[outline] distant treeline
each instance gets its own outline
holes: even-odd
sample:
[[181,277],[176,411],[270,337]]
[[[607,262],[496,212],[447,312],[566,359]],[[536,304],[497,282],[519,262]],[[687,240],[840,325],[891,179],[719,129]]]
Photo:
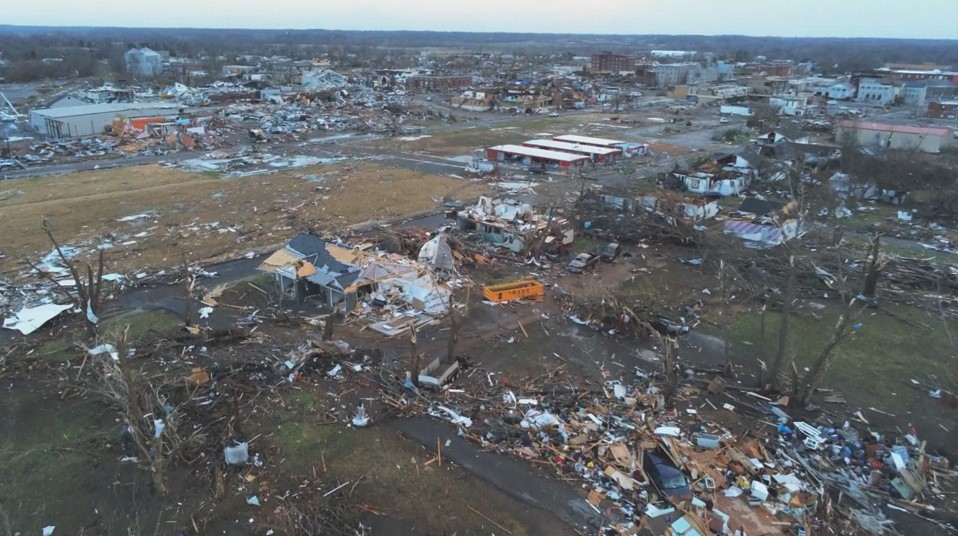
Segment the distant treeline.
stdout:
[[[0,25],[0,51],[7,64],[2,75],[11,80],[27,77],[91,76],[117,68],[123,52],[133,46],[144,46],[186,57],[250,54],[259,55],[277,54],[296,58],[308,58],[328,50],[360,50],[364,48],[451,47],[472,51],[521,53],[542,55],[559,54],[589,55],[600,50],[610,50],[642,56],[643,51],[658,49],[697,50],[737,61],[748,61],[759,55],[772,59],[812,60],[827,72],[847,72],[876,67],[888,62],[911,63],[930,62],[949,66],[958,65],[958,42],[947,40],[860,38],[794,38],[738,36],[614,35],[395,31],[206,29],[58,27],[25,27]],[[64,65],[43,62],[43,58],[64,58]]]

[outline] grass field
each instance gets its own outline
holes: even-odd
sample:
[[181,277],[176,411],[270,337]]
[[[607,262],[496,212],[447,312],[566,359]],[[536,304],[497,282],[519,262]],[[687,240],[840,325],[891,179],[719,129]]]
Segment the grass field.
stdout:
[[[822,386],[844,394],[851,408],[877,408],[897,416],[901,425],[902,419],[925,424],[920,428],[927,437],[953,432],[958,422],[954,411],[939,407],[928,395],[927,389],[914,384],[911,380],[952,390],[958,386],[958,362],[951,337],[958,335],[958,322],[943,323],[934,312],[903,306],[886,305],[877,310],[867,309],[861,319],[861,329],[836,349]],[[835,313],[825,313],[818,319],[806,314],[793,316],[787,346],[789,355],[794,356],[800,374],[813,361],[829,337],[836,318]],[[739,316],[732,324],[730,332],[736,358],[745,365],[757,368],[757,358],[763,355],[759,313]],[[764,343],[765,355],[774,354],[781,315],[767,312]],[[864,411],[869,418],[877,422],[889,418],[881,413]]]
[[[357,223],[400,216],[436,207],[434,198],[472,199],[484,190],[479,184],[366,162],[298,169],[237,179],[225,179],[213,174],[192,173],[155,165],[85,172],[16,182],[17,194],[0,201],[0,210],[5,226],[0,249],[7,257],[0,265],[0,272],[7,275],[25,270],[24,258],[36,260],[52,249],[40,226],[46,219],[58,240],[65,244],[82,246],[88,255],[103,242],[113,244],[107,252],[108,269],[129,273],[146,268],[157,268],[179,263],[184,255],[193,262],[281,242],[301,229],[333,230]],[[120,223],[121,218],[148,212],[149,217]]]
[[428,137],[405,140],[401,138],[393,138],[379,142],[382,147],[407,151],[428,153],[445,156],[468,155],[474,151],[491,145],[506,144],[517,144],[540,135],[578,134],[599,137],[636,141],[622,134],[623,128],[608,120],[613,114],[568,114],[553,118],[539,115],[524,119],[520,118],[503,126],[479,127],[470,125],[460,129],[435,132]]
[[432,455],[417,444],[403,439],[384,424],[362,429],[347,428],[341,425],[324,425],[317,421],[327,402],[322,388],[307,386],[301,390],[289,392],[284,397],[287,410],[281,418],[270,418],[267,423],[251,418],[251,432],[261,430],[277,451],[276,465],[283,474],[294,479],[320,474],[329,488],[340,482],[355,482],[355,493],[365,503],[391,518],[416,521],[417,527],[427,534],[490,534],[490,523],[468,510],[467,505],[481,512],[494,514],[495,521],[517,536],[531,533],[528,520],[519,519],[514,511],[516,505],[489,485],[447,462],[440,467],[438,463],[427,464]]

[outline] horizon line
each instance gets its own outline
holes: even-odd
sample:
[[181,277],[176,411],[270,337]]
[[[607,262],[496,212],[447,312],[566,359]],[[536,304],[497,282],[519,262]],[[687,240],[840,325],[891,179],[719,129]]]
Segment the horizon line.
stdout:
[[734,37],[788,39],[861,39],[895,41],[958,41],[958,37],[885,37],[881,36],[791,35],[710,34],[689,33],[685,34],[667,34],[645,33],[628,34],[618,33],[581,33],[559,32],[525,32],[490,30],[451,30],[419,29],[355,29],[333,28],[253,27],[174,26],[112,26],[16,24],[2,23],[0,28],[59,29],[68,29],[137,30],[176,30],[257,31],[302,32],[352,32],[375,33],[437,33],[528,35],[559,36],[569,36],[636,37]]

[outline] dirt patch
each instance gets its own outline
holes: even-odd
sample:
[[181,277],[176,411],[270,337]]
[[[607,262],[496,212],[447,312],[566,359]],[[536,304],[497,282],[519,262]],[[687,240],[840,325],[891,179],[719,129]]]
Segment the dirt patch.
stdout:
[[[323,230],[414,213],[432,208],[439,198],[471,199],[483,191],[481,184],[370,163],[350,163],[310,168],[228,180],[212,174],[192,173],[155,165],[85,172],[18,182],[17,190],[23,194],[0,202],[6,229],[2,250],[8,260],[0,265],[0,273],[20,272],[25,267],[19,260],[27,257],[35,260],[50,251],[50,245],[41,228],[42,220],[48,220],[58,239],[67,244],[83,246],[87,253],[100,244],[110,244],[107,257],[110,270],[128,272],[177,264],[185,254],[192,262],[281,242],[299,229],[312,228]],[[117,221],[132,216],[141,216],[126,222]]]
[[689,154],[691,151],[689,147],[680,145],[675,145],[656,142],[649,145],[653,153],[662,153],[674,156]]

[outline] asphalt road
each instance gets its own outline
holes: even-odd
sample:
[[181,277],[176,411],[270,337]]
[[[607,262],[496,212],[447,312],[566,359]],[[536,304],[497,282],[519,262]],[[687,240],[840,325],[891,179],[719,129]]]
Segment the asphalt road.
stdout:
[[458,437],[456,428],[449,424],[426,417],[414,417],[389,421],[387,425],[397,430],[435,453],[438,439],[442,445],[442,458],[456,464],[524,504],[540,509],[543,515],[551,515],[584,533],[593,533],[601,524],[601,517],[569,486],[561,482],[538,475],[527,464],[522,464],[505,455],[484,451],[464,438]]

